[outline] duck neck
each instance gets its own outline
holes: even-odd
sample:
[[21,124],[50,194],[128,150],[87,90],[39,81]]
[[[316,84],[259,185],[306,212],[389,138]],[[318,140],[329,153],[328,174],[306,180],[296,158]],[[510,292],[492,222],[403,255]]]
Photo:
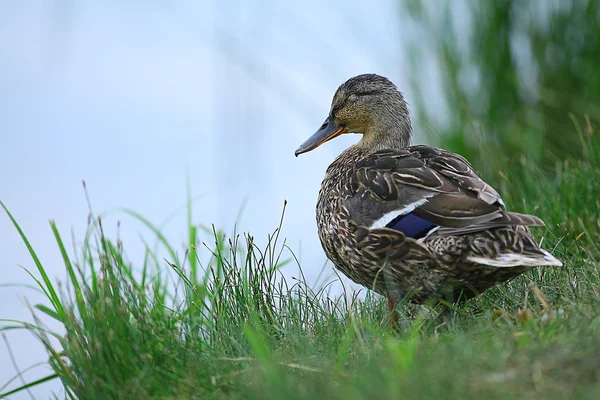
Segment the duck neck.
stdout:
[[358,145],[362,147],[364,151],[370,154],[385,149],[404,149],[410,145],[412,130],[411,124],[408,115],[395,115],[390,118],[381,118],[374,122],[365,132]]

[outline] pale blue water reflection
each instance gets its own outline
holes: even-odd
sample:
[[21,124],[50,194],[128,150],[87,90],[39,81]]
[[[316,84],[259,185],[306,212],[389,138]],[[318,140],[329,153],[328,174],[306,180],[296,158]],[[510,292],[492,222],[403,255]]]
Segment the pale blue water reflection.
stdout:
[[[195,195],[195,221],[231,231],[241,206],[246,203],[237,231],[250,231],[258,238],[263,238],[277,226],[284,199],[289,203],[283,234],[292,248],[298,250],[309,279],[314,279],[325,261],[316,233],[313,208],[324,169],[341,150],[359,138],[349,135],[296,160],[294,149],[319,126],[326,115],[333,92],[342,81],[357,73],[376,72],[392,77],[411,97],[398,26],[398,8],[394,1],[388,0],[375,9],[358,2],[337,1],[328,5],[318,1],[296,3],[240,1],[232,2],[73,2],[1,2],[0,7],[0,198],[15,215],[53,278],[62,279],[66,276],[47,221],[54,218],[67,238],[72,228],[75,239],[82,239],[86,224],[87,206],[80,181],[85,178],[95,211],[127,206],[158,224],[185,203],[187,172]],[[0,212],[1,283],[32,283],[29,277],[18,265],[31,269],[34,264],[7,217]],[[32,320],[23,298],[34,304],[44,297],[22,287],[0,287],[0,315],[6,318]],[[42,346],[29,333],[10,331],[7,335],[21,368],[46,359]],[[122,220],[121,233],[130,260],[140,263],[143,252],[139,226],[121,214],[106,222],[110,234],[115,235],[117,218]],[[181,212],[164,228],[170,241],[185,242],[185,214]],[[5,346],[0,346],[0,385],[15,374]],[[58,381],[34,390],[34,397],[46,398],[51,390],[59,390]],[[48,373],[45,366],[24,375],[29,381]],[[24,393],[13,398],[29,397]]]

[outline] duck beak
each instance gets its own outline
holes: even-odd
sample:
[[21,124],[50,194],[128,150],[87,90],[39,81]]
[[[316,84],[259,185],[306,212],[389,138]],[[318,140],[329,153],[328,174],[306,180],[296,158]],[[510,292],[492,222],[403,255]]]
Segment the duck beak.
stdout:
[[312,150],[324,143],[346,132],[346,128],[342,126],[335,123],[331,117],[328,117],[316,133],[306,140],[295,152],[296,157],[301,154]]

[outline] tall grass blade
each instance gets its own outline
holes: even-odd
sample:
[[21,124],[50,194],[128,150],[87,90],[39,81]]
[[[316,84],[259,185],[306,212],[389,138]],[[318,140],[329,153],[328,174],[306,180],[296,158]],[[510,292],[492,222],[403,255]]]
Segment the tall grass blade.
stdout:
[[0,204],[17,230],[20,236],[27,248],[41,276],[45,286],[39,285],[45,291],[55,310],[62,320],[64,317],[64,309],[55,289],[34,250],[24,233],[15,219],[5,206],[1,200]]

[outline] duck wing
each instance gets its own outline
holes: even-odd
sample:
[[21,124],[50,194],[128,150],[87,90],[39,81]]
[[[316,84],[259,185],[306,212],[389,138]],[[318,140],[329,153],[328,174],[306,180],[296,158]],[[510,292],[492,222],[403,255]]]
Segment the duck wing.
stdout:
[[542,221],[537,217],[507,212],[501,198],[495,189],[482,180],[465,158],[454,153],[428,146],[412,146],[402,150],[386,150],[374,153],[358,161],[350,172],[350,182],[344,202],[351,218],[360,225],[373,229],[386,228],[402,232],[405,236],[419,239],[427,236],[435,230],[440,234],[463,234],[508,225],[543,225]]

